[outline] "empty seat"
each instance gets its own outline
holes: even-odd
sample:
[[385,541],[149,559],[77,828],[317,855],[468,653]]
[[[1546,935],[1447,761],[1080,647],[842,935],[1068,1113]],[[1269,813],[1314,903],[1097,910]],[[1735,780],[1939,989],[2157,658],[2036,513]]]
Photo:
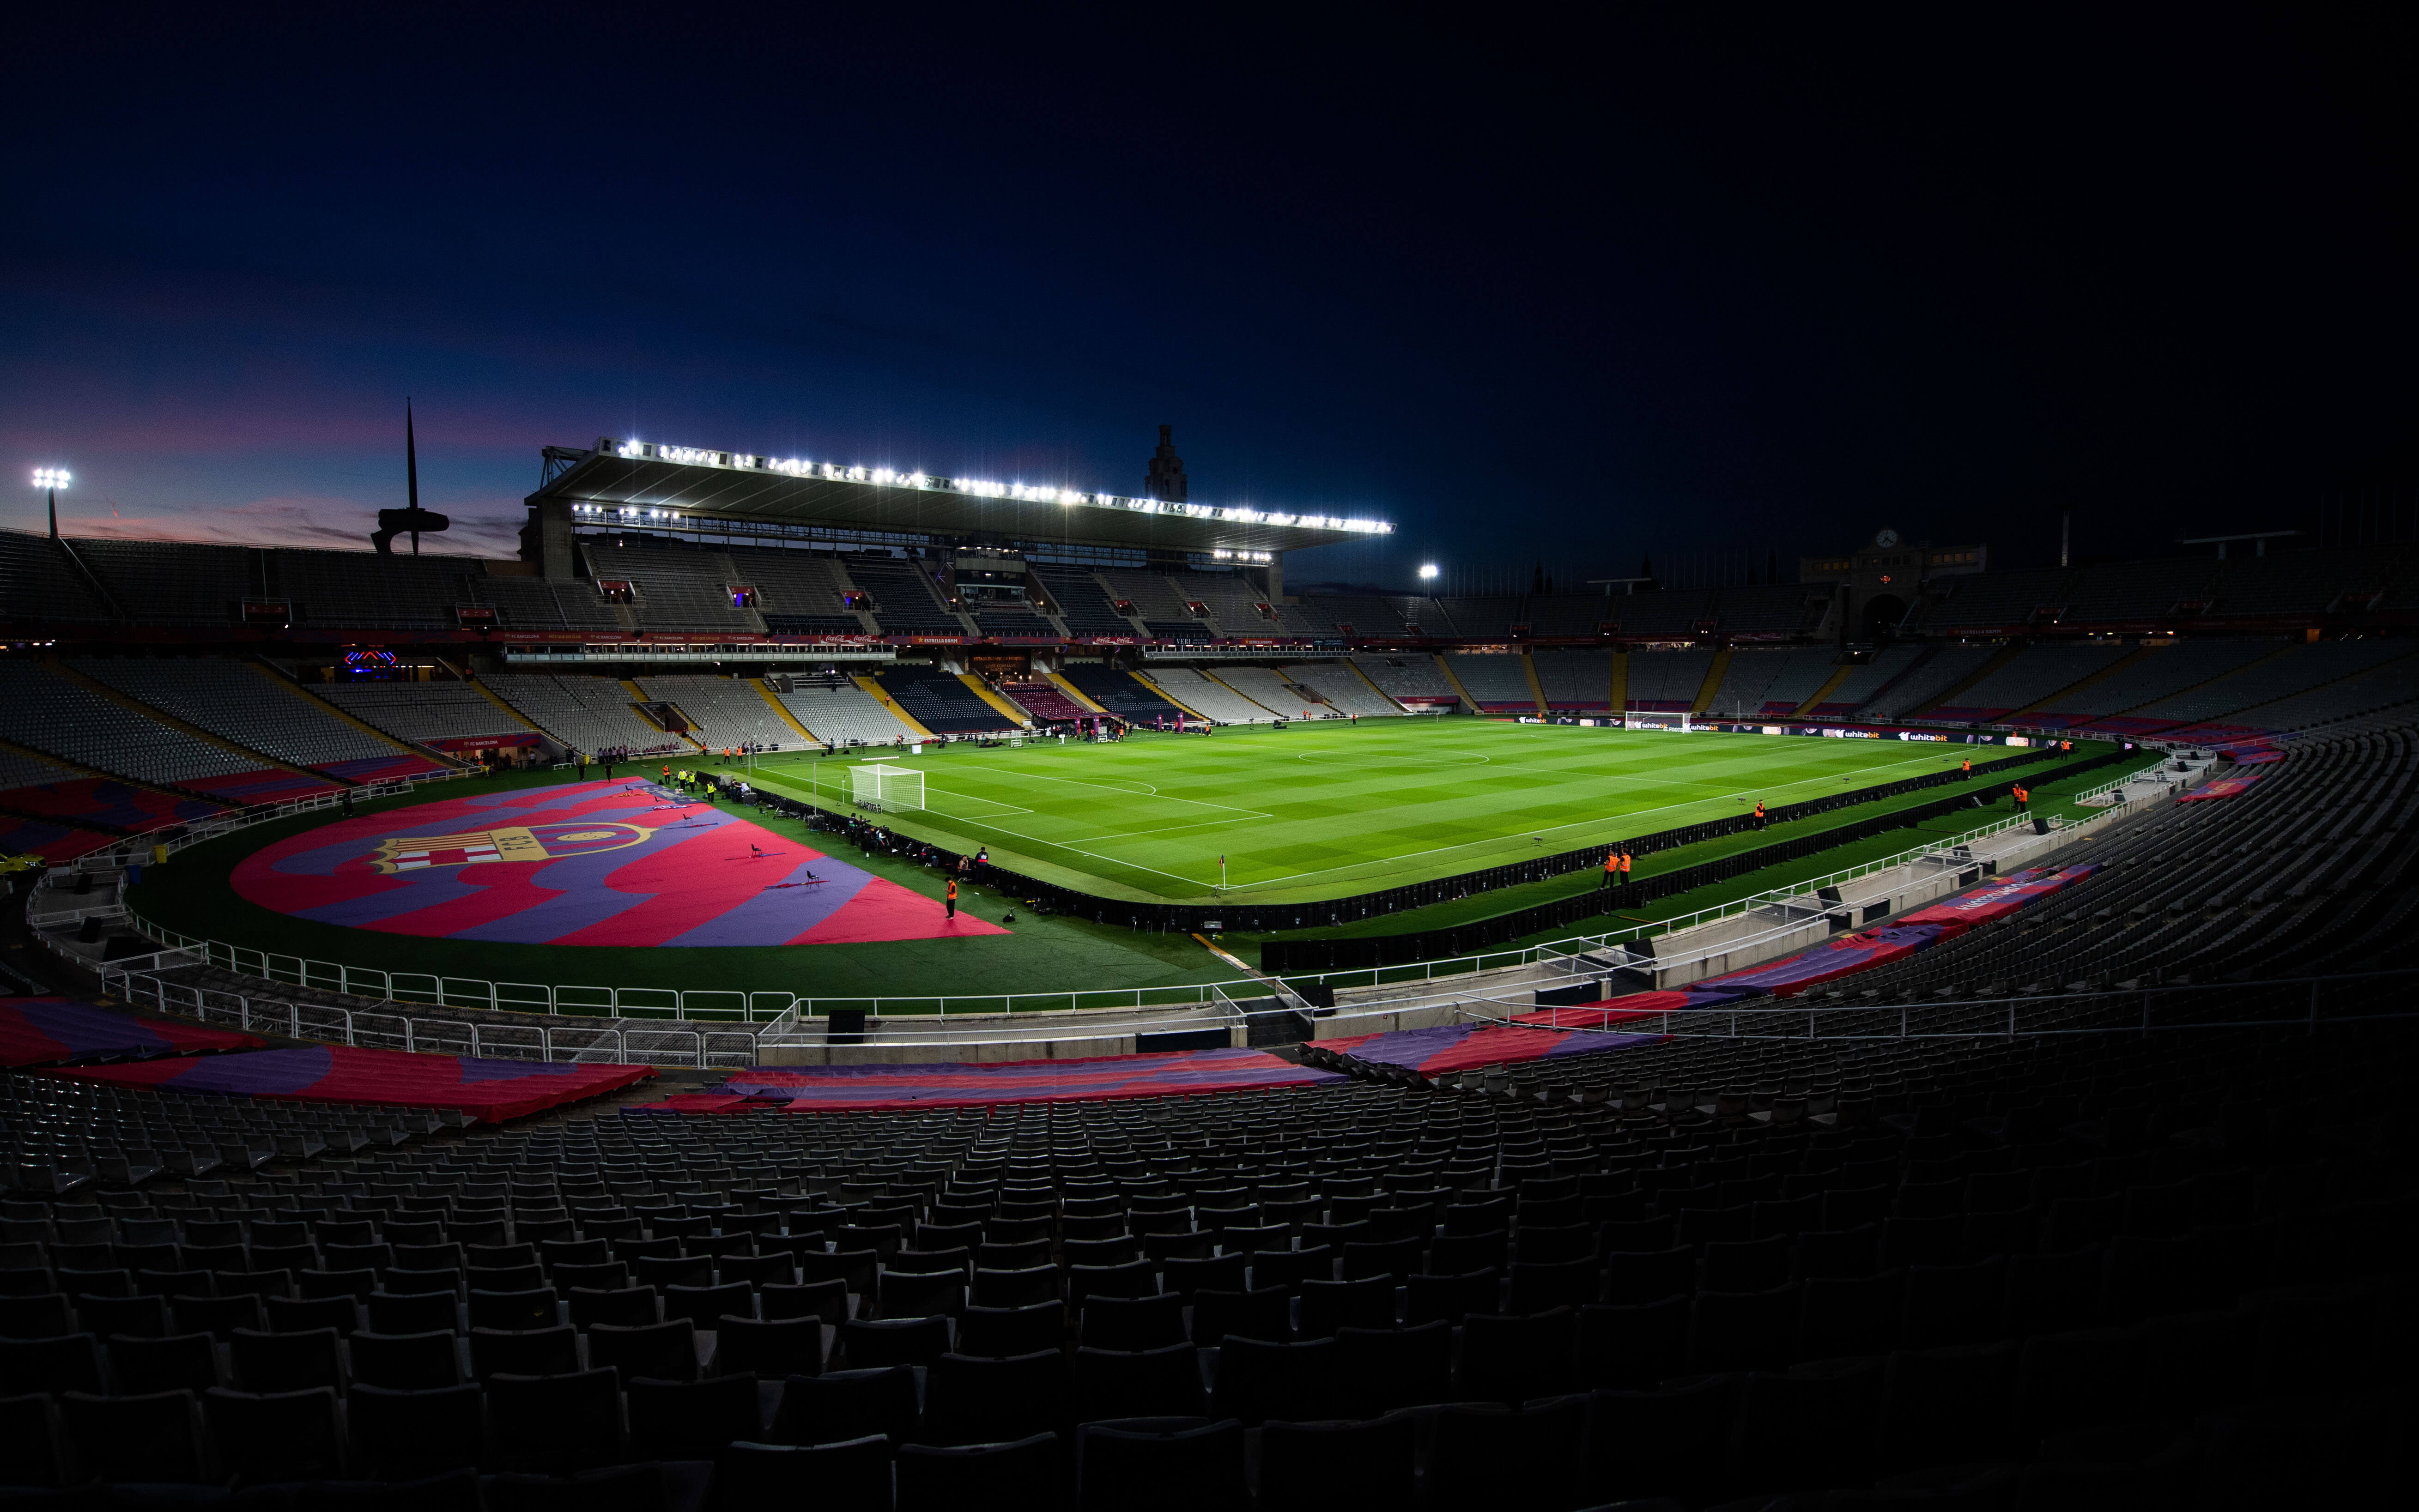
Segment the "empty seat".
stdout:
[[1067,1356],[1055,1348],[1006,1358],[981,1358],[948,1352],[933,1362],[928,1373],[924,1431],[933,1443],[954,1444],[1026,1439],[1040,1433],[1067,1430],[1073,1424],[1073,1381]]
[[213,1388],[203,1395],[205,1416],[221,1468],[245,1483],[268,1483],[335,1478],[343,1471],[343,1445],[337,1424],[336,1395],[331,1386],[270,1393],[241,1392]]
[[1086,1424],[1077,1434],[1077,1507],[1084,1512],[1110,1512],[1145,1504],[1187,1512],[1230,1509],[1245,1503],[1242,1429],[1234,1421],[1213,1422],[1196,1416],[1111,1420]]

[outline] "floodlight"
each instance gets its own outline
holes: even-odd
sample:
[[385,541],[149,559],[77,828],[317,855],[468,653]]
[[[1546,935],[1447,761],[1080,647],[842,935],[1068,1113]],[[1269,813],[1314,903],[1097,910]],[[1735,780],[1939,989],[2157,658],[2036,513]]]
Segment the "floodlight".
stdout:
[[32,474],[32,486],[37,488],[62,489],[69,486],[71,475],[69,471],[62,469],[38,469]]
[[1434,563],[1427,563],[1422,565],[1418,570],[1418,576],[1423,579],[1434,579],[1440,576],[1440,569]]

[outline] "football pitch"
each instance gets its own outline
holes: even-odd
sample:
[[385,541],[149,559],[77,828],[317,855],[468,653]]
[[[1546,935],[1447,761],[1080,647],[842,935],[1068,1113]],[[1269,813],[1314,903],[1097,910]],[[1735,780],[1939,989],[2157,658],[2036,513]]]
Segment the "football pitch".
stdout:
[[963,853],[986,846],[995,863],[1061,886],[1139,901],[1299,903],[1367,892],[1750,811],[1758,799],[1776,806],[1957,767],[1964,757],[2005,754],[1993,748],[1877,741],[1626,731],[1451,718],[1302,723],[1284,730],[1225,728],[1213,736],[1136,736],[1117,745],[1036,743],[1014,749],[957,745],[917,758],[894,752],[759,758],[757,785],[849,812],[849,768],[871,759],[924,773],[924,807],[883,812],[880,823]]

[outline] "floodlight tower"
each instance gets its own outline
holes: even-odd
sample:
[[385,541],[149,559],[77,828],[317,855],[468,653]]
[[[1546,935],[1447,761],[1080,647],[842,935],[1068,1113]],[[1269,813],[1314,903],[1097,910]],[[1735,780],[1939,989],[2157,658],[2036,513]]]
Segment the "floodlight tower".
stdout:
[[69,487],[71,480],[71,473],[66,469],[38,469],[32,474],[33,486],[46,491],[48,499],[49,534],[54,541],[59,538],[55,496],[57,491]]

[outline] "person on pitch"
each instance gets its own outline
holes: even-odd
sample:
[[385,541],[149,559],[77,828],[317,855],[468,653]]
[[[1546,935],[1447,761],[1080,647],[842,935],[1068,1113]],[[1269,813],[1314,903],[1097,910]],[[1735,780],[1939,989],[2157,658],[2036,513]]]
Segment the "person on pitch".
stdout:
[[1619,871],[1619,860],[1618,846],[1609,848],[1603,863],[1599,891],[1613,887],[1618,884]]
[[1964,757],[1961,765],[1961,774],[1969,778],[1973,769],[1970,755]]
[[2029,792],[2022,784],[2013,785],[2011,792],[2016,810],[2020,814],[2028,812]]
[[959,891],[957,879],[953,876],[948,879],[946,887],[946,917],[949,919],[953,919],[957,910]]
[[1756,829],[1760,831],[1765,829],[1767,821],[1765,802],[1759,798],[1754,806],[1753,820]]

